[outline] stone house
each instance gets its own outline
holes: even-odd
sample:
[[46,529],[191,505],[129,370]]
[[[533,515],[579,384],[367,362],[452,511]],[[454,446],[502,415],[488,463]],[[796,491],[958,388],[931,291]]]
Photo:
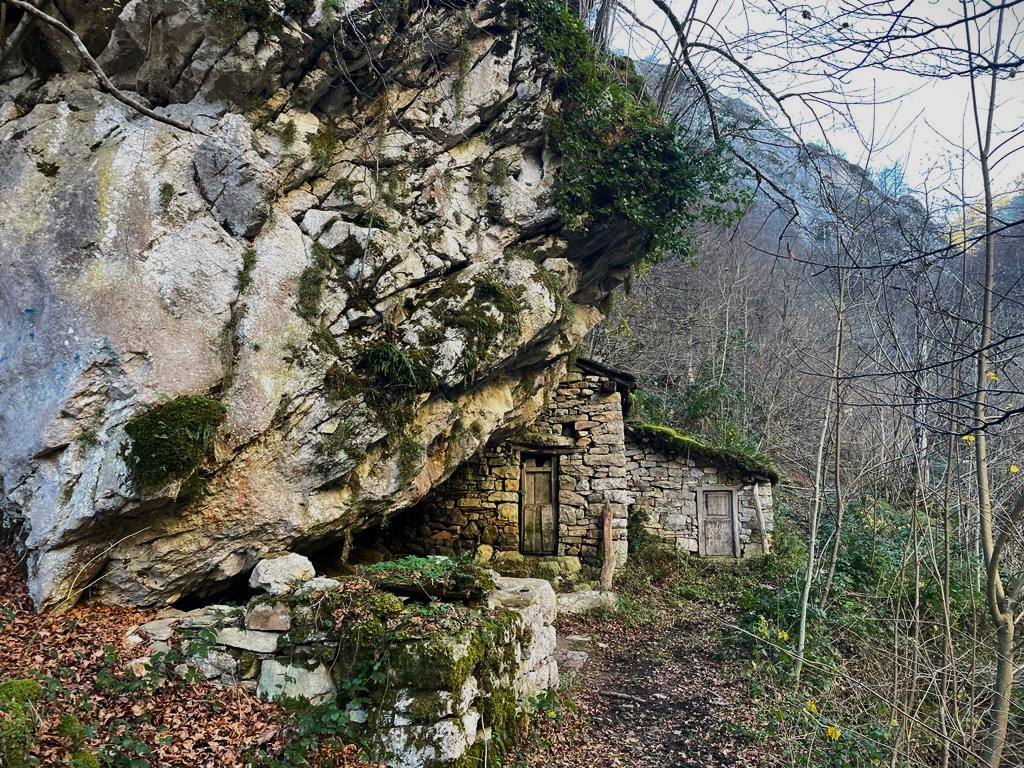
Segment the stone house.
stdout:
[[627,525],[630,518],[675,547],[695,555],[739,558],[763,553],[772,531],[773,484],[779,479],[775,469],[737,452],[713,447],[664,427],[633,424],[628,419],[635,377],[591,360],[578,359],[534,423],[522,433],[478,453],[419,504],[392,522],[386,536],[388,548],[421,553],[450,553],[475,550],[481,544],[530,556],[575,556],[590,564],[600,563],[603,513],[607,504],[612,516],[613,549],[620,564],[628,557]]

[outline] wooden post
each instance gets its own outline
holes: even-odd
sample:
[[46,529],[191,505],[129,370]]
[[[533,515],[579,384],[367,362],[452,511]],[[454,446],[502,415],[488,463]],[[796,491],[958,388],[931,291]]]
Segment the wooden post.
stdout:
[[762,544],[763,554],[767,556],[770,552],[770,535],[767,530],[763,509],[758,490],[759,488],[759,482],[755,480],[753,487],[753,495]]
[[600,577],[601,588],[606,591],[611,590],[616,565],[612,534],[612,510],[610,503],[606,501],[602,511],[603,532],[602,537],[603,559]]

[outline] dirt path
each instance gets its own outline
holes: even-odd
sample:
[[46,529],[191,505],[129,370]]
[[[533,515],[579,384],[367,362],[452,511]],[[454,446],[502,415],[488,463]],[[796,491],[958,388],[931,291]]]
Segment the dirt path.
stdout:
[[667,768],[756,767],[777,765],[757,738],[756,707],[749,701],[743,681],[737,677],[741,667],[722,646],[713,609],[696,606],[684,616],[654,626],[629,629],[610,621],[577,620],[560,622],[559,632],[563,639],[578,634],[589,638],[588,661],[569,686],[570,699],[576,703],[576,712],[567,711],[535,728],[530,745],[520,757],[519,765],[557,768]]

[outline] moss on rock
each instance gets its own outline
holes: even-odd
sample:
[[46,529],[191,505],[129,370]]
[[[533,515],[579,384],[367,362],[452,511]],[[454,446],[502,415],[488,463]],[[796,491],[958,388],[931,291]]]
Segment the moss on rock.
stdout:
[[360,571],[382,589],[417,598],[453,600],[465,602],[478,602],[495,586],[489,571],[468,557],[421,556],[409,556],[398,559],[361,566]]
[[225,416],[225,409],[219,402],[203,396],[180,396],[130,419],[124,427],[131,441],[131,451],[128,461],[139,490],[148,491],[159,489],[171,481],[187,478],[195,472],[206,454],[213,436]]
[[30,753],[36,742],[36,716],[34,706],[43,697],[43,688],[36,680],[27,678],[8,680],[0,683],[0,751],[0,764],[6,768],[25,768],[30,765]]

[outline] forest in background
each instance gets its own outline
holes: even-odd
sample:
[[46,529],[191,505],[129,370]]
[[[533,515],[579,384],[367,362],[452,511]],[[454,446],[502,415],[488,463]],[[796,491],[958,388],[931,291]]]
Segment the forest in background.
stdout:
[[[752,200],[738,223],[696,227],[690,253],[665,258],[641,274],[588,343],[587,353],[639,373],[638,419],[659,421],[716,442],[772,456],[787,475],[777,514],[776,546],[785,586],[777,591],[747,584],[742,622],[728,630],[753,650],[753,678],[777,703],[775,722],[793,765],[1019,765],[1024,763],[1024,691],[1014,675],[1021,655],[1015,631],[1024,585],[1024,554],[1021,550],[1024,379],[1019,352],[1024,325],[1019,296],[1024,270],[1024,176],[998,189],[992,174],[1018,162],[1021,127],[1000,111],[1012,110],[1021,58],[1021,9],[1014,3],[949,4],[915,17],[915,4],[859,3],[840,11],[788,9],[786,46],[792,74],[813,62],[828,85],[773,91],[770,69],[755,73],[745,65],[765,35],[725,40],[720,30],[704,39],[700,4],[690,4],[685,15],[657,2],[678,53],[646,71],[663,108],[701,126],[725,144]],[[963,146],[947,163],[942,183],[911,188],[900,164],[872,164],[880,149],[865,136],[862,168],[836,148],[801,140],[800,113],[785,106],[789,97],[817,116],[853,113],[843,102],[843,76],[862,68],[971,82]],[[710,76],[686,54],[710,53],[718,69]]]

